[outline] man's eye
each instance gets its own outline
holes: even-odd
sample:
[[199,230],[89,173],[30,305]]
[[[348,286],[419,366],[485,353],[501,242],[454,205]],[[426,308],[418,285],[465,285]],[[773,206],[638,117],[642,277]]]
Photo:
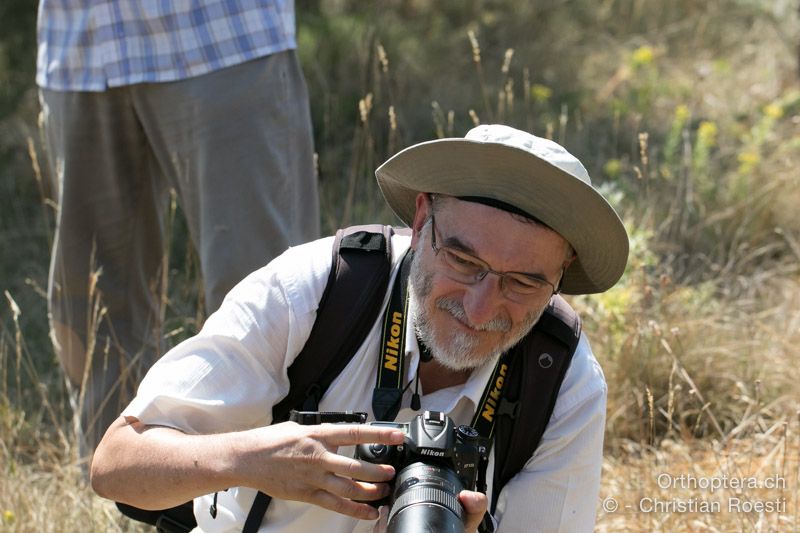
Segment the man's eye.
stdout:
[[534,292],[542,289],[548,284],[544,281],[535,278],[508,276],[506,281],[509,289],[523,293],[528,292]]
[[448,250],[447,253],[448,257],[453,264],[458,267],[464,269],[481,269],[481,266],[472,260],[468,258],[452,252]]

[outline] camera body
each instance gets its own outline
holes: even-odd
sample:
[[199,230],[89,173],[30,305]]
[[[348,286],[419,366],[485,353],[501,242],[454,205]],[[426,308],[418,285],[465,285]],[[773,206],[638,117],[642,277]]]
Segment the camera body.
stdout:
[[488,447],[475,429],[467,425],[456,426],[450,418],[443,413],[435,411],[426,411],[407,423],[374,422],[370,424],[397,428],[406,432],[403,445],[362,444],[356,448],[355,457],[368,462],[393,465],[396,472],[391,493],[386,499],[370,503],[377,506],[390,505],[387,533],[398,532],[463,532],[463,509],[457,497],[461,490],[476,490],[480,467],[484,469],[488,456]]

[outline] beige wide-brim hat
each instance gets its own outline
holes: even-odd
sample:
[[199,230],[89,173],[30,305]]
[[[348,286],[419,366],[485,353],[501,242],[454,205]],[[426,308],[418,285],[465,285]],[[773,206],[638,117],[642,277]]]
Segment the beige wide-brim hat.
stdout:
[[443,194],[458,197],[481,197],[509,204],[543,222],[564,237],[575,249],[577,257],[564,274],[561,289],[565,294],[585,294],[602,292],[612,287],[622,275],[628,259],[629,243],[627,233],[618,215],[605,199],[592,185],[588,173],[580,161],[555,142],[504,125],[483,125],[470,130],[464,138],[448,138],[425,142],[406,148],[389,159],[376,170],[377,181],[388,204],[403,222],[411,226],[414,217],[416,196],[421,192]]

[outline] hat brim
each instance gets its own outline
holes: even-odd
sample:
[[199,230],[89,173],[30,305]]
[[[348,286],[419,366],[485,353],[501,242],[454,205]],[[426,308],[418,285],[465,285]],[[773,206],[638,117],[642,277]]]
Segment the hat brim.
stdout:
[[620,278],[627,262],[629,247],[627,232],[615,211],[592,186],[529,152],[502,144],[452,138],[426,142],[406,148],[389,159],[376,170],[378,184],[388,204],[402,221],[411,226],[414,217],[416,197],[420,192],[445,194],[452,196],[481,196],[508,203],[534,216],[563,236],[575,249],[577,257],[564,274],[561,291],[566,294],[584,294],[602,292],[612,287]]

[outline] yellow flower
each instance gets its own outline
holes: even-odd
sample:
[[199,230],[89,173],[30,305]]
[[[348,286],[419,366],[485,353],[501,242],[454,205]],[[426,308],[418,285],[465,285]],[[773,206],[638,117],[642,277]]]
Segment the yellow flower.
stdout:
[[685,104],[681,104],[676,107],[675,114],[675,118],[676,122],[683,124],[689,119],[690,113],[689,109]]
[[3,523],[12,524],[14,523],[15,519],[15,514],[13,511],[9,510],[5,510],[2,515],[3,519]]
[[760,161],[760,157],[758,153],[751,151],[747,151],[739,154],[737,158],[739,165],[739,171],[742,173],[747,173],[753,171]]
[[783,108],[777,104],[768,104],[763,110],[765,115],[775,120],[779,119],[783,116],[784,112]]
[[621,174],[622,168],[622,162],[618,159],[609,159],[605,164],[603,168],[605,174],[611,178],[616,178]]
[[547,101],[552,95],[552,90],[548,87],[544,85],[539,84],[535,84],[531,86],[531,95],[535,102],[540,103]]
[[653,61],[655,56],[654,49],[649,46],[642,46],[633,51],[631,58],[631,63],[634,68],[637,68],[651,64]]
[[698,142],[706,146],[715,146],[718,129],[715,123],[710,121],[702,121],[698,127]]

